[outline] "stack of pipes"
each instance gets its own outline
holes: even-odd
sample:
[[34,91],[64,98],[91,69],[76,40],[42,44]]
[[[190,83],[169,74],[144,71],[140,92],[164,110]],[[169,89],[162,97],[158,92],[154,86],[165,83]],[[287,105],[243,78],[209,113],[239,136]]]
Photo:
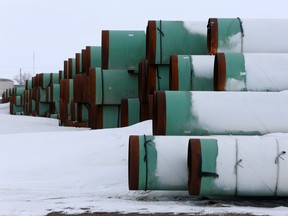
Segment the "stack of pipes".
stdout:
[[288,145],[287,101],[288,97],[288,66],[287,62],[288,44],[285,36],[288,31],[288,20],[242,20],[238,18],[232,19],[213,19],[208,19],[207,34],[207,49],[211,56],[177,55],[171,56],[170,83],[170,91],[154,91],[153,120],[153,136],[130,136],[129,143],[129,189],[134,190],[188,190],[191,195],[267,196],[288,196],[288,176],[286,170],[288,166],[288,157],[287,153]]

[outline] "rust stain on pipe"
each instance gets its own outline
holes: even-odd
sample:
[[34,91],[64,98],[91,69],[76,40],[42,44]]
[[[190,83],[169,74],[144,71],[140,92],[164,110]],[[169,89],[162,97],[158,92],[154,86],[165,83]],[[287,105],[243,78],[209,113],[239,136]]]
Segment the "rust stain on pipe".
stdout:
[[217,53],[215,57],[214,64],[214,90],[217,91],[223,91],[225,90],[226,78],[226,63],[225,54],[223,53]]
[[148,60],[149,64],[155,64],[156,58],[156,21],[154,20],[149,20],[148,23],[146,31],[146,59]]
[[166,99],[165,92],[163,91],[159,91],[154,93],[153,110],[153,135],[165,135],[166,133]]
[[179,81],[178,78],[178,59],[177,55],[173,55],[171,56],[170,57],[169,75],[169,89],[172,90],[178,90],[178,85]]
[[189,140],[188,151],[188,156],[187,160],[188,166],[188,190],[190,195],[199,195],[201,186],[201,169],[202,161],[201,144],[199,139],[191,139]]
[[101,38],[102,44],[101,48],[102,62],[102,69],[108,69],[109,53],[109,31],[107,30],[102,30],[102,40]]
[[89,92],[90,96],[89,94],[89,103],[92,104],[96,104],[96,68],[90,68],[89,71],[89,77],[88,82],[89,80],[89,85],[87,86],[85,91]]
[[207,39],[208,53],[211,54],[216,54],[218,49],[218,22],[217,18],[209,18],[207,28]]
[[82,69],[81,66],[80,62],[81,64],[81,54],[80,53],[76,53],[75,56],[76,71],[75,72],[76,74],[80,74]]
[[148,64],[147,75],[147,91],[149,95],[153,95],[155,90],[156,90],[156,86],[157,70],[157,65],[154,65]]
[[87,54],[87,50],[86,49],[82,49],[82,53],[81,51],[82,55],[81,54],[82,62],[82,73],[88,73],[88,69],[89,69],[87,65],[87,60],[86,56]]
[[126,99],[121,99],[121,120],[120,124],[122,124],[119,126],[124,127],[128,126],[128,111],[129,113],[128,106],[128,99],[124,98]]
[[129,139],[129,145],[128,170],[128,176],[129,186],[129,190],[138,190],[139,186],[138,187],[139,179],[139,137],[137,136],[130,136]]

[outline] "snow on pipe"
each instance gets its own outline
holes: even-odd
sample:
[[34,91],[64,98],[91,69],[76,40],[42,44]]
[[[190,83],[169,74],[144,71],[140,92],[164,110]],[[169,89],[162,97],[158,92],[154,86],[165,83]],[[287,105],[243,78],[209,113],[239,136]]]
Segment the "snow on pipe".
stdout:
[[138,65],[141,60],[145,58],[145,42],[146,40],[145,31],[130,31],[108,30],[102,30],[102,47],[101,45],[102,51],[102,69],[106,70],[109,69],[114,69],[127,70],[130,72],[138,72]]
[[208,20],[207,39],[208,53],[215,54],[221,52],[232,52],[255,53],[288,53],[288,42],[286,36],[288,33],[288,19],[251,19],[229,18],[211,18]]
[[279,91],[288,89],[288,55],[285,53],[217,53],[215,57],[214,78],[215,83],[214,84],[215,90],[226,91]]
[[150,64],[169,64],[171,55],[182,54],[188,54],[203,55],[207,54],[207,31],[206,27],[207,23],[200,21],[190,21],[186,22],[182,21],[175,21],[149,20],[146,30],[146,58]]
[[211,91],[214,89],[213,84],[214,60],[215,57],[210,55],[172,55],[170,59],[169,83],[169,90],[192,91]]
[[188,164],[188,189],[190,195],[205,195],[250,196],[288,196],[288,157],[287,153],[288,149],[288,139],[265,136],[251,136],[249,137],[233,137],[190,139],[189,141],[187,162]]
[[188,142],[191,137],[183,136],[129,136],[129,156],[128,154],[129,161],[128,168],[129,190],[188,190],[188,183],[187,156]]
[[140,122],[140,103],[138,98],[123,98],[125,99],[121,99],[120,112],[121,112],[120,115],[121,120],[120,121],[120,125],[121,127],[130,126],[132,125]]
[[278,132],[288,133],[288,128],[287,118],[288,114],[288,91],[276,92],[221,92],[195,91],[191,92],[187,91],[160,91],[154,93],[153,129],[153,135],[224,135],[228,134],[237,135],[257,135]]

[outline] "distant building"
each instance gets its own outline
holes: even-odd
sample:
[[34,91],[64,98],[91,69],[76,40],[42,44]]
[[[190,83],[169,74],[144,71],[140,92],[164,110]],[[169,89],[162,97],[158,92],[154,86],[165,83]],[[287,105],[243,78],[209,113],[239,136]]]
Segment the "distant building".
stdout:
[[0,78],[0,96],[2,96],[2,94],[6,89],[10,89],[14,87],[14,83],[13,81],[8,79],[4,79]]

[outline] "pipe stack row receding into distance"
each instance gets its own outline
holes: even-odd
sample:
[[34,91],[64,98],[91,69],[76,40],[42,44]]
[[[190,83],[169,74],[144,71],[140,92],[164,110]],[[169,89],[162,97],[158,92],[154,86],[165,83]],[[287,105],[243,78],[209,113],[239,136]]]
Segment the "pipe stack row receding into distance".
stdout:
[[[145,31],[102,30],[101,46],[87,46],[78,53],[64,61],[64,68],[55,74],[38,74],[26,83],[25,89],[21,94],[7,90],[2,95],[4,101],[11,99],[11,114],[19,114],[44,116],[58,118],[61,126],[89,127],[95,129],[128,126],[144,120],[152,119],[153,135],[145,136],[129,136],[129,190],[187,190],[192,195],[273,196],[287,196],[288,188],[288,176],[286,171],[288,167],[287,149],[288,145],[288,90],[288,42],[285,38],[288,32],[288,20],[278,19],[210,18],[208,22],[196,21],[175,21],[149,20]],[[23,108],[15,107],[20,103]]]

